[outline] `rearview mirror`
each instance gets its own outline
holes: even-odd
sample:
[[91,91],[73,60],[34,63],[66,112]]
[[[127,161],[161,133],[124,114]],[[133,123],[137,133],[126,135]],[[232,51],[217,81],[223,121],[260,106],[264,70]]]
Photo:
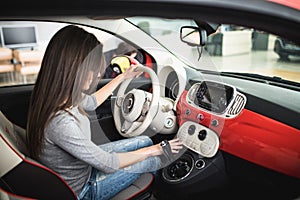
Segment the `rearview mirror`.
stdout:
[[198,27],[190,26],[182,26],[180,32],[180,38],[182,42],[186,43],[191,46],[203,46],[206,44],[207,36],[206,30],[202,29]]

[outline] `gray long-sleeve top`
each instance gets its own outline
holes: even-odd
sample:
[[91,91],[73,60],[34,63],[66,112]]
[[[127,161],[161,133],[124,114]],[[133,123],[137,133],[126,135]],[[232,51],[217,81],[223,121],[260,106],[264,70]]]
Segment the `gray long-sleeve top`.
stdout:
[[[60,111],[50,122],[45,131],[45,145],[42,154],[40,158],[40,162],[52,169],[62,177],[76,193],[78,196],[84,185],[88,180],[90,176],[92,167],[93,167],[106,173],[110,173],[116,171],[119,167],[119,160],[116,153],[109,153],[104,151],[91,141],[90,123],[88,117],[79,111],[78,107],[74,107],[68,110],[72,115],[65,111]],[[83,108],[86,110],[94,110],[97,106],[95,96],[86,96],[82,104]]]

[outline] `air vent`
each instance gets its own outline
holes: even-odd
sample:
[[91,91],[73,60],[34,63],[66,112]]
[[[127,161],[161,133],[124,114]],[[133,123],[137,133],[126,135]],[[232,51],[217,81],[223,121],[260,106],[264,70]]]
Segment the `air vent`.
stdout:
[[244,95],[237,93],[237,94],[232,105],[231,106],[228,110],[226,115],[229,117],[233,117],[237,115],[241,112],[244,107],[246,103],[246,97]]

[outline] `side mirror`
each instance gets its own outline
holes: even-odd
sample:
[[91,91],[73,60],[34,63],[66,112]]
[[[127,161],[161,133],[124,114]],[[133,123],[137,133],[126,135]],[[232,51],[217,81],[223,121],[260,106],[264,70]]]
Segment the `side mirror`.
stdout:
[[203,46],[206,44],[207,38],[207,34],[206,30],[199,28],[201,27],[187,26],[182,26],[180,30],[180,38],[182,42],[186,43],[191,46]]

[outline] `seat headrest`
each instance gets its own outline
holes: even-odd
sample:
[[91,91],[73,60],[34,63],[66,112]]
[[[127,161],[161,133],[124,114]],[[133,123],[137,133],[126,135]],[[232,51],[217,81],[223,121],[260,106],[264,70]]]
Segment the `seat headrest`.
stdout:
[[0,134],[14,147],[16,151],[27,156],[30,154],[26,145],[26,130],[14,124],[0,111]]

